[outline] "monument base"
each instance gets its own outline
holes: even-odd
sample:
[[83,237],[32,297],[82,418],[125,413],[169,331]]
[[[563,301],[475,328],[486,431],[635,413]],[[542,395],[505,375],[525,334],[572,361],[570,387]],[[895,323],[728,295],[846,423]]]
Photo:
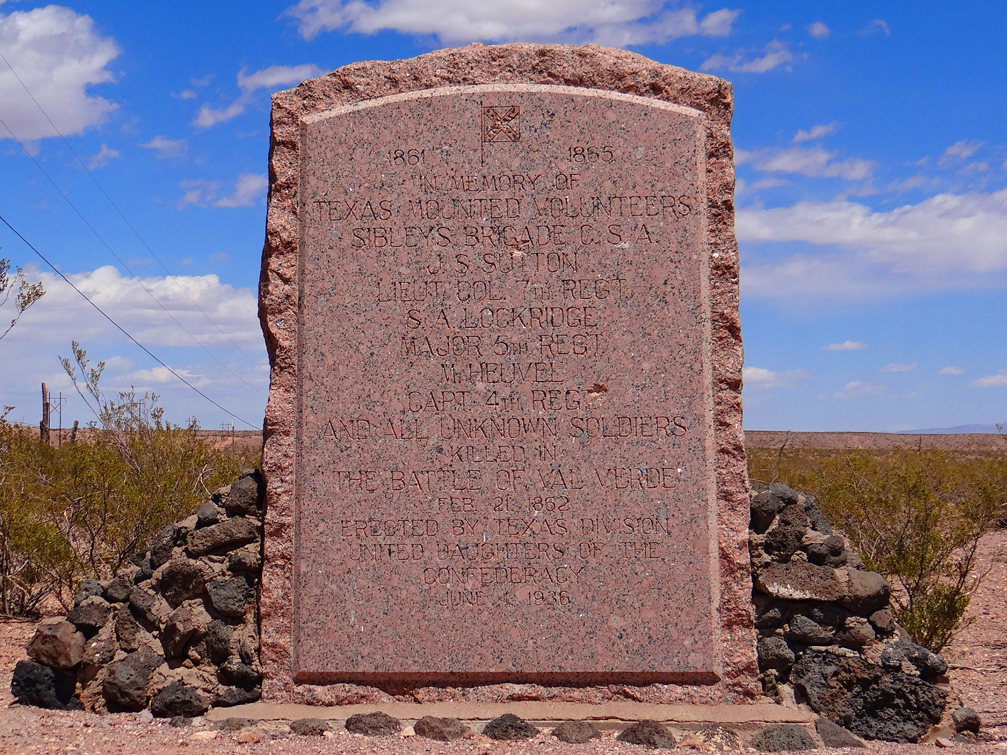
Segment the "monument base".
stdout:
[[662,723],[680,740],[698,732],[721,728],[737,736],[742,746],[747,746],[765,727],[788,724],[800,727],[814,738],[817,716],[811,713],[774,704],[714,705],[659,704],[622,701],[596,704],[523,700],[518,702],[494,703],[462,701],[419,703],[352,704],[336,706],[255,703],[227,709],[214,709],[204,717],[211,722],[233,717],[245,718],[253,721],[281,723],[306,718],[320,719],[335,722],[341,727],[351,715],[381,712],[398,719],[406,726],[411,726],[423,716],[458,719],[478,733],[487,722],[506,713],[515,715],[546,731],[566,721],[590,721],[602,732],[620,731],[632,722],[650,720]]
[[292,720],[311,717],[327,720],[342,721],[353,715],[379,711],[409,723],[425,716],[453,718],[471,722],[488,721],[506,713],[511,713],[528,721],[545,723],[572,720],[591,720],[603,729],[602,724],[608,722],[608,728],[615,728],[626,722],[652,720],[675,724],[769,724],[780,723],[813,724],[817,718],[815,714],[798,709],[770,703],[761,703],[745,705],[659,704],[627,701],[596,704],[543,701],[518,701],[503,703],[465,702],[354,704],[336,706],[254,703],[228,708],[214,708],[204,718],[212,721],[241,716],[252,720]]
[[400,682],[379,687],[348,683],[306,684],[279,683],[265,680],[262,699],[268,704],[288,704],[343,708],[354,705],[465,704],[495,705],[517,700],[536,704],[597,705],[643,704],[664,706],[687,705],[750,704],[756,695],[735,694],[722,683],[706,684],[685,684],[659,683],[636,685],[618,682],[598,683],[588,686],[552,686],[530,683],[504,683],[473,686],[448,685],[438,686],[405,686]]

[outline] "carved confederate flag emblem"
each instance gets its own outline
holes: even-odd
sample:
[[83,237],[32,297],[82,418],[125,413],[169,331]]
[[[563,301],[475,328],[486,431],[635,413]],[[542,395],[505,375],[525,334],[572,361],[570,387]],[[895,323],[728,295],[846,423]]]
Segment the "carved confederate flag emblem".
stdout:
[[520,142],[520,106],[483,106],[482,111],[482,143],[505,142]]

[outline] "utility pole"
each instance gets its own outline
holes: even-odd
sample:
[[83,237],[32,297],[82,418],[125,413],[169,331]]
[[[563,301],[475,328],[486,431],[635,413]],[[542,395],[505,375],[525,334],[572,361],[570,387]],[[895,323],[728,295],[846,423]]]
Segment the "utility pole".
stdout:
[[[68,401],[68,398],[62,397],[61,391],[55,401],[57,404],[57,410],[59,417],[58,421],[59,425],[58,430],[58,446],[61,447],[62,441],[62,406],[64,402]],[[53,401],[50,395],[50,406]]]
[[43,381],[42,386],[42,419],[40,423],[40,442],[47,444],[50,442],[50,406],[47,385]]

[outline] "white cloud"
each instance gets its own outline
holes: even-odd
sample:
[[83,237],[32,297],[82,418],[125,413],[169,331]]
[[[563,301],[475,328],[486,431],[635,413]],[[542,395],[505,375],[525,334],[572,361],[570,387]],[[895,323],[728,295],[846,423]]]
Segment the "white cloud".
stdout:
[[185,207],[190,204],[198,205],[200,202],[202,194],[200,190],[196,189],[189,189],[183,196],[176,205],[176,208],[180,211]]
[[884,367],[879,369],[879,372],[892,373],[897,373],[914,371],[918,364],[914,362],[910,364],[896,363],[889,364]]
[[791,184],[791,182],[785,179],[773,177],[765,177],[751,184],[747,184],[741,179],[737,179],[736,184],[736,193],[738,194],[754,192],[760,190],[774,188]]
[[945,290],[999,287],[1007,285],[1007,188],[994,193],[940,194],[913,205],[908,205],[885,212],[876,212],[861,204],[840,198],[829,202],[799,202],[793,206],[769,209],[750,207],[738,211],[736,230],[741,243],[795,241],[835,248],[795,255],[782,261],[764,262],[752,260],[742,269],[742,284],[746,295],[767,298],[800,296],[835,300],[874,298]]
[[886,36],[890,36],[890,29],[887,23],[881,19],[874,19],[857,33],[861,36],[866,36],[877,32],[881,32]]
[[811,37],[817,39],[824,39],[828,37],[830,33],[830,30],[827,25],[821,22],[815,22],[808,27],[808,32]]
[[268,185],[268,180],[266,174],[243,174],[237,179],[234,193],[229,197],[221,198],[214,204],[218,207],[242,207],[253,206],[263,199]]
[[914,176],[899,182],[892,182],[886,187],[886,191],[900,193],[924,186],[931,185],[936,185],[936,179],[929,180],[922,176]]
[[194,123],[201,128],[208,128],[219,123],[232,119],[243,113],[247,103],[247,99],[243,96],[225,108],[219,109],[215,109],[205,104],[201,107]]
[[809,131],[799,130],[793,139],[794,143],[818,139],[835,131],[836,127],[836,122],[826,124],[812,126]]
[[137,146],[157,151],[157,159],[179,158],[184,157],[187,152],[187,146],[184,139],[174,140],[159,135],[154,137],[151,141]]
[[[204,392],[251,423],[261,422],[265,391],[269,381],[263,339],[258,321],[255,290],[224,284],[217,275],[178,276],[174,279],[223,332],[259,365],[255,366],[239,354],[169,278],[142,277],[143,284],[192,335],[239,377],[235,376],[199,348],[133,279],[125,277],[110,265],[93,271],[67,274],[77,287],[165,362],[198,380],[211,381]],[[47,294],[29,310],[0,346],[3,364],[17,364],[18,370],[0,369],[0,395],[5,403],[19,407],[9,419],[26,418],[31,424],[38,424],[38,384],[42,381],[72,400],[64,407],[64,428],[77,418],[85,423],[93,418],[79,400],[57,360],[57,355],[69,356],[70,339],[80,340],[93,364],[103,360],[111,367],[101,383],[110,395],[133,384],[142,392],[153,387],[128,378],[130,372],[158,367],[56,275],[29,268],[29,278],[43,282]],[[190,416],[200,417],[206,427],[214,427],[226,417],[178,381],[156,384],[171,422],[185,422]]]
[[862,350],[867,348],[866,344],[862,342],[858,342],[850,340],[846,340],[845,342],[830,344],[821,348],[826,351],[845,351]]
[[103,143],[99,152],[91,157],[88,162],[88,170],[94,170],[103,167],[108,164],[111,160],[120,158],[120,154],[117,150],[109,148]]
[[976,161],[968,164],[962,168],[959,172],[963,174],[988,172],[990,169],[989,165],[985,162]]
[[753,367],[744,367],[742,372],[746,388],[772,388],[790,385],[810,377],[810,372],[801,369],[782,371],[773,371],[765,368]]
[[1007,373],[1002,372],[997,375],[982,377],[972,381],[968,384],[971,386],[978,387],[1002,387],[1007,386]]
[[312,64],[307,64],[296,66],[271,66],[246,76],[244,68],[237,75],[237,82],[242,91],[253,91],[260,88],[274,89],[278,87],[298,84],[304,80],[321,76],[325,71]]
[[949,366],[940,369],[938,374],[947,375],[960,375],[964,373],[965,369],[959,366]]
[[944,168],[971,157],[984,143],[981,141],[963,141],[957,142],[946,148],[938,162],[939,167]]
[[[29,156],[34,157],[38,155],[40,150],[40,146],[38,141],[26,140],[21,139],[21,145],[24,150]],[[7,133],[5,128],[4,132],[5,136],[1,138],[6,138]]]
[[841,399],[856,399],[868,396],[881,394],[887,391],[887,386],[856,380],[846,384],[842,390],[835,393],[834,396]]
[[835,154],[817,146],[809,148],[796,147],[780,148],[766,148],[749,151],[735,149],[735,161],[739,164],[750,164],[758,171],[795,173],[810,177],[838,177],[847,180],[860,180],[871,176],[875,162],[856,159],[850,159],[842,161],[833,161]]
[[172,93],[172,97],[177,99],[184,100],[194,99],[198,96],[196,92],[192,90],[186,89],[179,93]]
[[119,356],[113,356],[104,360],[107,372],[124,372],[132,369],[133,365],[133,361],[131,359]]
[[175,375],[183,377],[192,385],[197,388],[203,388],[209,385],[210,381],[201,375],[197,375],[186,369],[174,368],[170,371],[167,367],[159,366],[151,369],[142,369],[125,376],[125,379],[138,386],[144,386],[148,384],[160,384],[171,383],[177,379]]
[[388,30],[410,35],[434,35],[442,44],[459,44],[468,42],[553,41],[580,43],[592,42],[615,46],[650,43],[659,44],[685,36],[724,37],[741,11],[722,9],[699,18],[694,8],[664,10],[664,0],[523,0],[518,6],[511,0],[378,0],[375,4],[357,0],[302,0],[285,13],[298,20],[300,32],[305,39],[312,39],[323,31],[341,30],[348,33],[371,34]]
[[[88,86],[114,81],[113,74],[105,68],[121,52],[114,38],[97,36],[90,17],[55,4],[27,11],[16,11],[0,17],[0,50],[63,135],[80,134],[87,128],[102,124],[118,105],[101,97],[88,95]],[[32,140],[57,136],[51,125],[7,66],[0,68],[0,102],[4,119],[20,140]],[[8,137],[4,130],[0,139]]]
[[707,59],[699,68],[703,71],[711,71],[727,69],[732,72],[739,72],[764,73],[778,66],[786,64],[792,61],[794,56],[786,43],[773,40],[765,45],[764,51],[765,55],[745,61],[742,54],[738,53],[732,58],[716,54]]
[[204,207],[212,206],[226,208],[246,207],[253,206],[262,200],[269,181],[265,174],[241,174],[235,182],[233,193],[228,196],[220,196],[222,186],[219,181],[200,179],[182,181],[178,184],[185,192],[176,204],[178,211],[189,205]]
[[778,376],[776,372],[764,368],[752,367],[743,367],[743,374],[744,382],[749,385],[755,385],[767,387],[778,385]]
[[851,197],[866,197],[875,195],[881,193],[882,190],[875,186],[873,180],[870,179],[858,185],[846,187],[843,191],[836,195],[835,199],[847,199]]
[[785,179],[772,177],[767,177],[759,180],[752,184],[751,187],[753,190],[778,187],[788,185],[792,182]]
[[242,94],[232,103],[225,108],[215,109],[205,104],[200,109],[194,123],[201,128],[208,128],[216,124],[230,120],[243,113],[250,102],[255,91],[262,88],[272,90],[296,84],[308,79],[320,76],[325,72],[313,64],[295,66],[272,66],[247,75],[244,68],[237,75],[237,82]]
[[[94,271],[66,275],[80,290],[147,346],[194,346],[191,340],[143,290],[147,289],[203,344],[226,345],[226,341],[193,305],[193,300],[234,341],[247,345],[259,346],[262,338],[257,319],[256,294],[248,289],[237,289],[221,282],[217,275],[175,276],[178,286],[172,280],[161,277],[141,278],[143,288],[134,279],[121,274],[114,266],[104,266]],[[73,323],[73,337],[81,341],[116,333],[113,327],[76,293],[52,273],[33,271],[31,279],[42,281],[47,293],[29,312],[34,316],[29,320],[23,319],[4,341],[5,345],[19,330],[26,339],[61,343],[70,341],[66,323]]]
[[215,200],[220,186],[219,182],[200,179],[182,181],[179,185],[185,192],[183,196],[177,204],[177,209],[181,210],[188,205],[207,206]]

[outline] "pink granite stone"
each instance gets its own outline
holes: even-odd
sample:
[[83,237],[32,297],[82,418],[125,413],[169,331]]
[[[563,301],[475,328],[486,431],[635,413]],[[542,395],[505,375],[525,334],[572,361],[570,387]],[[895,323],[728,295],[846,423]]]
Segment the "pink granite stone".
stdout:
[[264,456],[267,486],[266,561],[260,602],[266,699],[327,702],[373,701],[407,690],[416,698],[601,700],[623,695],[660,702],[741,701],[755,696],[756,669],[747,547],[747,482],[741,432],[737,251],[733,233],[730,85],[720,80],[596,46],[475,45],[403,61],[352,65],[274,96],[268,225],[259,306],[273,367]]

